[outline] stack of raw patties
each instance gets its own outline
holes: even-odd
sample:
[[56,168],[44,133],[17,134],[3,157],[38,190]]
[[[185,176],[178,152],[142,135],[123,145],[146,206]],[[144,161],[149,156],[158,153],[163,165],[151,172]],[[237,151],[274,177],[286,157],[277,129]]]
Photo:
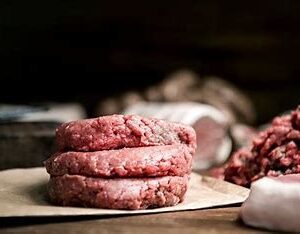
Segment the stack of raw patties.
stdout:
[[186,192],[191,169],[192,159],[196,146],[196,136],[194,130],[188,126],[156,119],[147,119],[139,116],[129,115],[114,115],[65,123],[57,129],[56,136],[59,152],[49,158],[45,162],[46,169],[51,176],[48,186],[48,193],[51,201],[56,204],[67,206],[78,206],[119,209],[142,209],[175,205],[182,201]]

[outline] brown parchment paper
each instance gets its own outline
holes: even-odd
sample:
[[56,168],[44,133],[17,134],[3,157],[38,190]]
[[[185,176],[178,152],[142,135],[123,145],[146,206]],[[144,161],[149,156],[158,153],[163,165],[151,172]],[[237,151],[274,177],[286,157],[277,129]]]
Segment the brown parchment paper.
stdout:
[[46,191],[46,187],[49,177],[44,168],[30,168],[28,169],[15,169],[0,171],[0,217],[42,216],[68,216],[91,215],[103,215],[140,214],[166,212],[173,211],[192,210],[239,203],[243,202],[248,195],[249,190],[245,188],[219,180],[213,178],[201,176],[192,172],[189,188],[184,202],[176,206],[172,207],[133,211],[123,210],[100,209],[88,208],[62,207],[51,205],[47,199]]

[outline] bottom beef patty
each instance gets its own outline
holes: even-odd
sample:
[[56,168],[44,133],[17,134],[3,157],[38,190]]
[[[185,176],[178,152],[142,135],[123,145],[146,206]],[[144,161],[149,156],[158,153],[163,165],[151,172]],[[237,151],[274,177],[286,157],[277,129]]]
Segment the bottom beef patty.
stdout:
[[112,179],[96,178],[73,175],[62,175],[64,176],[51,177],[48,186],[48,193],[51,201],[56,204],[66,206],[79,206],[100,208],[123,209],[141,209],[172,206],[182,202],[186,192],[189,178],[186,174],[184,177],[170,176],[151,178],[140,178]]

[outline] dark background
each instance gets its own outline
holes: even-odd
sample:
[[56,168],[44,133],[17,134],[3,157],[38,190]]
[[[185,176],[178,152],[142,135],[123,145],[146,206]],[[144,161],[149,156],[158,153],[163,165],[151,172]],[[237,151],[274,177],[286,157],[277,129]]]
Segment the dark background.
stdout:
[[279,112],[295,107],[299,103],[300,71],[299,53],[300,49],[300,34],[299,30],[300,18],[300,1],[277,0],[263,1],[226,1],[216,0],[194,1],[122,1],[35,0],[0,0],[0,101],[12,103],[33,103],[43,101],[78,101],[83,103],[91,113],[94,106],[100,98],[133,88],[143,88],[159,81],[176,68],[190,68],[202,75],[218,75],[235,84],[247,93],[253,101],[258,114],[258,124],[266,121]]

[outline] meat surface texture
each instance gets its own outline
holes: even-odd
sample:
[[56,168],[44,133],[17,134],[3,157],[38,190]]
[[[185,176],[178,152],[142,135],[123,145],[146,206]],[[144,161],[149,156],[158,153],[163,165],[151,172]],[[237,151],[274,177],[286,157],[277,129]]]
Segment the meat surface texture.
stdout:
[[63,175],[65,176],[51,177],[48,186],[48,193],[51,201],[56,204],[66,206],[79,206],[100,208],[123,209],[141,209],[172,206],[175,205],[182,201],[187,188],[188,180],[188,176],[181,177],[173,176],[168,176],[152,178],[146,178],[108,179],[87,177],[75,175]]
[[127,148],[115,150],[108,150],[89,152],[75,152],[73,151],[56,154],[46,160],[45,165],[49,174],[56,176],[67,174],[110,178],[115,177],[135,177],[174,176],[183,176],[191,172],[192,155],[188,146],[182,144],[178,145],[155,146],[149,147]]
[[233,154],[233,155],[229,161],[225,166],[224,175],[225,180],[244,186],[249,187],[252,182],[264,176],[277,176],[287,174],[291,174],[300,173],[300,154],[299,150],[300,136],[300,106],[296,110],[291,112],[291,114],[280,117],[276,117],[272,122],[271,126],[264,130],[253,140],[251,149],[242,149]]
[[140,102],[129,106],[123,111],[126,114],[132,114],[141,115],[147,117],[163,119],[165,120],[183,123],[193,127],[196,133],[197,143],[197,148],[194,156],[193,169],[199,170],[208,168],[214,165],[218,165],[226,160],[230,156],[232,148],[232,141],[228,134],[229,118],[222,112],[213,106],[194,102]]
[[138,147],[163,145],[184,144],[188,145],[193,154],[196,148],[196,134],[192,127],[182,124],[157,119],[145,118],[135,115],[113,115],[90,119],[80,120],[66,123],[59,127],[56,132],[56,137],[59,151],[94,151],[116,149],[127,147]]
[[67,206],[77,206],[114,209],[126,209],[133,210],[173,206],[183,201],[186,192],[191,171],[193,158],[196,148],[196,134],[193,128],[187,125],[151,118],[146,118],[136,115],[114,115],[88,119],[80,120],[62,124],[56,131],[56,139],[58,151],[44,162],[47,171],[50,175],[48,186],[48,194],[50,201],[58,205]]
[[295,174],[291,175],[285,175],[277,177],[265,177],[251,184],[251,191],[249,196],[242,206],[240,216],[244,223],[248,225],[277,231],[296,232],[300,232],[299,212],[300,208],[300,174]]

